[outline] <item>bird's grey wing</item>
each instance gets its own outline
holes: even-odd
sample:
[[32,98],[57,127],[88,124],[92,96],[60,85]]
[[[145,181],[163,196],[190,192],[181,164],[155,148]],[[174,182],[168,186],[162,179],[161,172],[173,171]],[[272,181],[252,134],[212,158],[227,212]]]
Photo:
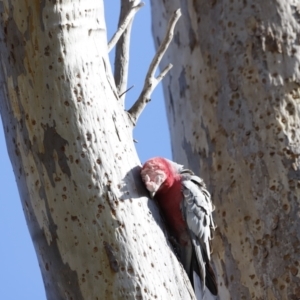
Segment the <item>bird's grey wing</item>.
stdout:
[[199,267],[200,276],[203,283],[203,287],[205,287],[205,280],[207,267],[206,265],[210,260],[210,248],[211,232],[214,227],[214,223],[212,217],[213,206],[212,205],[209,192],[207,191],[203,182],[199,177],[194,175],[190,176],[183,176],[182,184],[183,188],[182,193],[183,193],[182,210],[183,216],[187,223],[197,259]]
[[183,213],[189,229],[191,233],[193,233],[198,240],[200,246],[203,246],[209,259],[210,259],[210,247],[209,242],[211,239],[212,231],[215,227],[212,216],[213,207],[211,201],[209,192],[206,189],[204,185],[202,186],[196,183],[195,183],[194,179],[198,176],[192,176],[192,178],[187,180],[182,180],[183,191],[182,191],[184,198],[182,204]]

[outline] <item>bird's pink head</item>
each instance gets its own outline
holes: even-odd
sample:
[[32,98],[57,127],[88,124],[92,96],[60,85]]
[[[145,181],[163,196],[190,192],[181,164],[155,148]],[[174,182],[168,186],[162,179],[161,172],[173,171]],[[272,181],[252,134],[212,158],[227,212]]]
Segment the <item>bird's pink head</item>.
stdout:
[[152,198],[163,186],[167,186],[173,182],[174,174],[175,172],[173,164],[178,165],[168,160],[160,157],[156,157],[150,159],[144,163],[141,172],[141,176],[144,183]]

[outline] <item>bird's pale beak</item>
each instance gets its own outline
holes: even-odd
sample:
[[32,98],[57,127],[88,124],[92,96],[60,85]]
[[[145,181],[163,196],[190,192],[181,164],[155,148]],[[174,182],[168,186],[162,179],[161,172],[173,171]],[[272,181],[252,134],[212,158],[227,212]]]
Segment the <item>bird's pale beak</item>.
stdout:
[[150,194],[151,199],[153,199],[155,195],[155,192],[149,192]]

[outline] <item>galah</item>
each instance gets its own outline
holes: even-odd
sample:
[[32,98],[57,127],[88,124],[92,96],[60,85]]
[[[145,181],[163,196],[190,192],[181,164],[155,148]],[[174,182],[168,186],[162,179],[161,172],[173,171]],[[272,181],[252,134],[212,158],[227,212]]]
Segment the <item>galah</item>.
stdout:
[[[207,294],[217,295],[218,291],[215,274],[210,264],[211,256],[210,241],[212,238],[212,232],[215,228],[212,213],[214,209],[210,195],[202,179],[197,176],[191,171],[183,168],[183,166],[164,158],[156,157],[145,162],[142,168],[141,175],[143,181],[152,198],[155,198],[161,211],[171,235],[174,238],[179,249],[179,257],[189,277],[195,291],[197,299],[208,299]],[[196,291],[198,285],[198,291]],[[201,287],[199,292],[199,286]]]

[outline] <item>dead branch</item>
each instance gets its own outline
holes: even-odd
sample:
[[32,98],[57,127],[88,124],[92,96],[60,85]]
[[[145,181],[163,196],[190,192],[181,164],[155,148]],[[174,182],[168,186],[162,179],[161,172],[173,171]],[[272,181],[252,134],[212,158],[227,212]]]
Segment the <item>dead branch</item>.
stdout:
[[155,72],[161,61],[161,60],[173,38],[175,26],[181,15],[181,10],[177,9],[173,14],[169,21],[165,37],[164,38],[151,63],[145,79],[144,87],[138,99],[128,111],[129,117],[135,127],[137,120],[141,114],[144,109],[146,105],[150,100],[151,95],[153,91],[159,82],[164,78],[168,71],[172,68],[172,64],[168,64],[160,74],[155,78]]

